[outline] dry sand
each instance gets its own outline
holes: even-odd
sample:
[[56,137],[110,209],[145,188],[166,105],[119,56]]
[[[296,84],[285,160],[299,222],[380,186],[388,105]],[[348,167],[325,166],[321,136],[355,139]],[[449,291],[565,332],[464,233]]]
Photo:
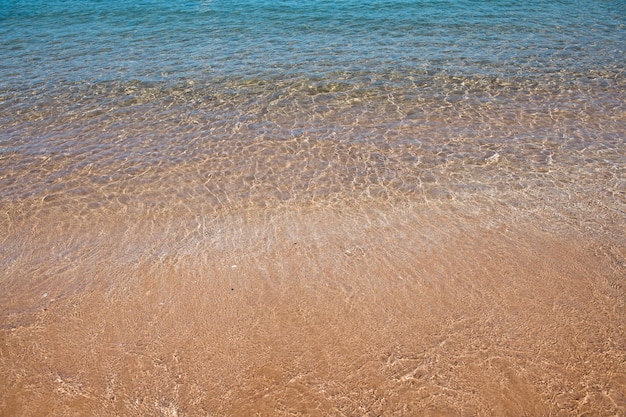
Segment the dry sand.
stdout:
[[261,211],[250,210],[204,218],[110,216],[74,222],[60,213],[48,213],[36,221],[8,219],[9,233],[2,246],[2,309],[0,319],[0,415],[7,416],[294,416],[361,416],[422,415],[445,416],[515,416],[626,415],[626,246],[618,234],[624,231],[623,216],[617,214],[612,233],[597,234],[581,220],[565,221],[560,214],[475,207],[468,203],[447,202],[435,204],[408,204],[397,207],[289,208]]

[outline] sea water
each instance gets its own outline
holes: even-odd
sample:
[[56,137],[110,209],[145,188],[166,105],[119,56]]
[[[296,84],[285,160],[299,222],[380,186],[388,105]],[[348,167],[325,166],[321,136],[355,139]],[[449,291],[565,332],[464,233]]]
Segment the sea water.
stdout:
[[[4,263],[55,264],[59,243],[107,235],[113,227],[125,227],[126,251],[145,255],[146,224],[162,224],[153,237],[175,255],[190,248],[181,238],[205,229],[206,221],[245,210],[272,210],[278,208],[396,206],[451,201],[471,207],[503,207],[521,214],[554,212],[565,221],[617,236],[623,234],[626,193],[626,5],[619,1],[516,2],[498,1],[232,1],[4,1],[0,5],[0,211],[5,231]],[[200,233],[194,244],[203,245],[207,231]]]
[[620,1],[378,1],[269,1],[251,0],[175,1],[69,1],[1,0],[0,9],[0,205],[5,212],[18,205],[28,212],[49,204],[82,213],[109,204],[115,211],[127,205],[164,205],[175,201],[194,210],[352,199],[435,199],[479,189],[565,188],[559,181],[597,191],[600,187],[624,204],[626,113],[626,5]]

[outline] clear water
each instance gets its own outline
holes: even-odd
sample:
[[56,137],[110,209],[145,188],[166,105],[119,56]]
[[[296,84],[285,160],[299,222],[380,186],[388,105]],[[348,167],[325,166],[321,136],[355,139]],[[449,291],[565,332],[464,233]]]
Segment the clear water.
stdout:
[[114,211],[129,205],[165,206],[176,203],[194,211],[250,206],[354,200],[423,200],[479,191],[538,190],[562,195],[576,186],[588,191],[608,191],[611,204],[623,205],[626,143],[626,4],[622,1],[304,1],[217,0],[209,1],[42,1],[0,0],[0,207],[27,212],[47,207],[68,208],[77,213],[112,204]]
[[237,415],[626,415],[626,1],[611,0],[413,0],[0,0],[0,415]]

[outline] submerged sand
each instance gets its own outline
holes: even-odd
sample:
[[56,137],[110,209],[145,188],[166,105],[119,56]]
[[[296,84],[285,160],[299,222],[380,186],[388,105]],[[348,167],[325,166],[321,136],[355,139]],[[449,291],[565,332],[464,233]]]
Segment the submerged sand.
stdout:
[[626,415],[626,246],[620,236],[624,226],[622,212],[604,211],[601,234],[594,223],[563,216],[564,211],[492,209],[488,204],[451,201],[381,207],[288,207],[278,210],[249,210],[192,220],[174,216],[137,218],[131,214],[76,222],[61,213],[49,213],[37,221],[9,219],[9,237],[4,240],[0,345],[0,414],[8,416],[43,415],[249,416],[508,415]]

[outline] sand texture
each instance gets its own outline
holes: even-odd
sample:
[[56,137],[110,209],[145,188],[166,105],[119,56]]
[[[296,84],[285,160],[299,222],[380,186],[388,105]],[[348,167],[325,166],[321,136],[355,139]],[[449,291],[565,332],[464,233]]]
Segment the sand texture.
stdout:
[[176,416],[366,416],[399,415],[466,416],[483,415],[515,416],[626,415],[626,247],[618,235],[624,226],[622,214],[611,210],[603,220],[615,233],[593,233],[594,226],[553,214],[489,208],[489,204],[452,202],[378,207],[287,208],[278,210],[253,210],[224,214],[191,226],[185,217],[94,219],[88,226],[55,213],[58,231],[50,223],[15,222],[9,232],[21,239],[6,239],[2,260],[2,311],[0,326],[0,415],[107,416],[113,415]]

